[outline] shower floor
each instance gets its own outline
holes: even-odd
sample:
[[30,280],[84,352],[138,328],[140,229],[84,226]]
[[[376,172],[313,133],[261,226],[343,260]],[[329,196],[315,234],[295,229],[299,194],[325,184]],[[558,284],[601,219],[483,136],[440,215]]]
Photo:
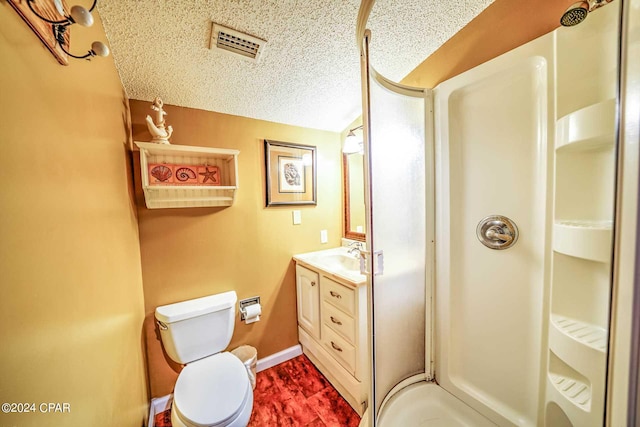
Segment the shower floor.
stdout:
[[379,427],[395,427],[399,426],[416,427],[495,427],[493,423],[480,414],[434,383],[421,382],[409,386],[396,393],[386,404],[378,421]]

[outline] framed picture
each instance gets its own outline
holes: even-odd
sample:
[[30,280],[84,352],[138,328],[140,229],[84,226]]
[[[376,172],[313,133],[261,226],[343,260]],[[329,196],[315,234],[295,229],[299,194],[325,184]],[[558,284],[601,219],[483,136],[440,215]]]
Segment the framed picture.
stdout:
[[264,140],[266,183],[266,206],[289,205],[316,205],[316,147],[298,144],[294,144],[269,140]]

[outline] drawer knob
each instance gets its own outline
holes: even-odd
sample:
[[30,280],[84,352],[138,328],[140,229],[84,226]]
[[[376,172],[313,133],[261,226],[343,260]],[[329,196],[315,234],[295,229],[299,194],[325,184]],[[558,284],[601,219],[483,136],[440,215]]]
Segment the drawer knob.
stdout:
[[311,286],[315,286],[316,284],[316,282],[315,281],[311,281]]
[[338,298],[336,299],[341,299],[342,297],[341,295],[333,291],[330,291],[330,295],[333,297]]
[[331,342],[332,348],[339,352],[340,352],[344,351],[337,345],[332,341]]
[[342,325],[342,322],[338,320],[332,316],[330,316],[331,321],[335,324],[340,325]]

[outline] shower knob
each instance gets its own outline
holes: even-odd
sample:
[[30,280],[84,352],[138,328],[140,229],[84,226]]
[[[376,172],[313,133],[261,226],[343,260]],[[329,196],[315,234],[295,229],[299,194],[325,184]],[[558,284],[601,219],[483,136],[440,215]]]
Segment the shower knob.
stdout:
[[507,249],[515,244],[518,238],[518,229],[514,222],[507,217],[496,215],[491,215],[480,221],[477,227],[476,232],[478,238],[481,243],[490,249],[501,250]]

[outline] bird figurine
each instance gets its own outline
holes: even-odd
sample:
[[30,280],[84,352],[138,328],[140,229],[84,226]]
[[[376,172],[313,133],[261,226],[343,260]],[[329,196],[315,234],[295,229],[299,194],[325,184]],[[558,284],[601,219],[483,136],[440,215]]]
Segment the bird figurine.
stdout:
[[173,130],[172,126],[167,126],[165,130],[165,123],[164,116],[168,114],[163,109],[163,102],[160,97],[156,97],[150,108],[156,112],[156,118],[155,123],[150,115],[145,116],[148,129],[152,136],[152,143],[166,144],[170,144],[169,139],[171,137]]

